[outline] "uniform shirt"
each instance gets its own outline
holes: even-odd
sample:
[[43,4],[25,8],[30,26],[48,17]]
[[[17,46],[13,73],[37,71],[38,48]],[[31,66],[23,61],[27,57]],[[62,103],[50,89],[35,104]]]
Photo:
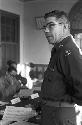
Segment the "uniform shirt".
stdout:
[[72,37],[73,36],[68,36],[68,37],[63,39],[60,43],[56,43],[52,50],[51,55],[50,61],[47,69],[44,75],[44,78],[41,89],[41,95],[43,99],[48,100],[53,100],[58,101],[62,100],[65,101],[71,101],[82,100],[82,55],[80,49],[75,43]]

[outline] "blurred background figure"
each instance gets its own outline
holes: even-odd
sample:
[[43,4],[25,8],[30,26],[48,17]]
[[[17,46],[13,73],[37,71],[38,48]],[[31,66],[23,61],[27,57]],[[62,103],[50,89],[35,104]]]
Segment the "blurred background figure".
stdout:
[[[25,77],[21,76],[21,71],[18,75],[17,73],[16,76],[15,76],[17,80],[19,80],[22,86],[23,86],[24,88],[27,83],[27,79]],[[7,68],[14,67],[16,70],[17,72],[17,63],[16,62],[12,60],[8,60],[7,63]]]
[[0,100],[3,100],[8,101],[12,99],[12,98],[16,93],[20,91],[21,87],[20,81],[16,79],[17,71],[14,67],[9,67],[7,73],[6,72],[5,76],[1,77],[0,80]]
[[12,60],[8,60],[7,63],[7,68],[11,67],[11,66],[17,69],[17,63],[16,62]]

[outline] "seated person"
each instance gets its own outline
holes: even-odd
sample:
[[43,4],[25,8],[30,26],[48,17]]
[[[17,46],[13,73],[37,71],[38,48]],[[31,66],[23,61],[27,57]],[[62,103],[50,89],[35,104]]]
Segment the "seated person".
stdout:
[[[24,88],[27,83],[27,79],[26,78],[21,76],[21,74],[16,74],[16,79],[20,81]],[[9,68],[10,67],[14,67],[17,71],[17,63],[16,62],[12,60],[8,60],[7,63],[7,67]]]
[[21,88],[21,84],[19,80],[16,79],[17,71],[14,67],[9,67],[7,72],[5,76],[0,78],[0,100],[10,101],[8,100],[12,99],[13,96],[18,92],[19,92],[20,88]]

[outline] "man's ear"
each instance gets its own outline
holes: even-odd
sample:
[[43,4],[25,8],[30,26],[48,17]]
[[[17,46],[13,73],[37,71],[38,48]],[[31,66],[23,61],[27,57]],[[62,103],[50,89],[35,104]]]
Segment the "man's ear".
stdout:
[[68,24],[66,23],[65,23],[63,28],[64,32],[68,31],[70,28]]
[[68,24],[65,23],[64,26],[65,30],[66,29],[68,28]]

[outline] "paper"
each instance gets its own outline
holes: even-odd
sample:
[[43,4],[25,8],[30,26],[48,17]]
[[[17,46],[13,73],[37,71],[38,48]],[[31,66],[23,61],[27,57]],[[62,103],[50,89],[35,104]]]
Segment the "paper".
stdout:
[[39,97],[39,95],[40,94],[36,93],[31,95],[31,99],[34,99]]
[[21,101],[19,97],[18,98],[12,99],[11,102],[13,104],[15,104]]
[[5,121],[26,121],[31,117],[35,116],[36,115],[36,111],[34,109],[33,111],[31,107],[26,108],[24,107],[7,106],[6,107],[2,120]]
[[21,121],[23,122],[18,121],[20,122],[15,122],[11,124],[11,123],[8,125],[38,125],[36,124],[27,122]]

